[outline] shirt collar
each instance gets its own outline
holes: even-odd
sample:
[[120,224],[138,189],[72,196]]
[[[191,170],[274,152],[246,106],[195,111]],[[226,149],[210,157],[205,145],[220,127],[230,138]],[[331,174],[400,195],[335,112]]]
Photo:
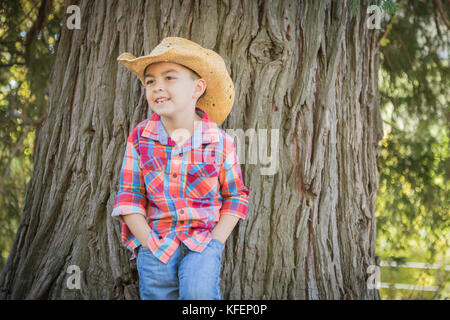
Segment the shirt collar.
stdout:
[[[217,124],[211,120],[205,111],[197,107],[194,109],[199,112],[202,117],[201,125],[197,127],[192,137],[193,139],[194,148],[200,147],[200,143],[202,144],[206,144],[219,142],[219,132]],[[159,141],[162,145],[176,145],[169,143],[169,137],[161,121],[160,117],[157,113],[153,113],[141,134],[142,137],[148,138]],[[170,139],[170,141],[174,141]]]

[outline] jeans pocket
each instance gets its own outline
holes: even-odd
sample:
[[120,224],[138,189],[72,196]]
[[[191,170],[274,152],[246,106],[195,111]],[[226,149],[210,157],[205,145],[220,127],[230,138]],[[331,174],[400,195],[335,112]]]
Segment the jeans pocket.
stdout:
[[223,243],[220,241],[214,238],[213,239],[212,237],[211,242],[213,245],[215,247],[219,249],[221,250],[219,251],[222,251],[224,247],[224,243]]

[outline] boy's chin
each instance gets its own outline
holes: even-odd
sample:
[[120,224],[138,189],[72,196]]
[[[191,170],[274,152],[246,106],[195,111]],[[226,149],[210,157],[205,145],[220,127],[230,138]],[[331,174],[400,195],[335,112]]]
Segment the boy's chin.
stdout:
[[168,107],[164,106],[159,107],[157,106],[152,106],[151,108],[154,113],[156,113],[161,116],[169,116],[173,114],[174,112],[173,108]]
[[183,113],[183,109],[181,109],[178,107],[172,105],[170,106],[151,106],[152,111],[155,113],[156,113],[161,116],[171,117],[181,113]]

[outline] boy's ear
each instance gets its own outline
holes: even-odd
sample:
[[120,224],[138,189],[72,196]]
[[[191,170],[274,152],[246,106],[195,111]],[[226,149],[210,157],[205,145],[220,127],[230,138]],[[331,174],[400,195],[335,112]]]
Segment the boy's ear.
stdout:
[[206,80],[205,80],[202,78],[198,79],[197,78],[196,90],[194,98],[195,98],[199,99],[204,93],[206,90],[207,85]]

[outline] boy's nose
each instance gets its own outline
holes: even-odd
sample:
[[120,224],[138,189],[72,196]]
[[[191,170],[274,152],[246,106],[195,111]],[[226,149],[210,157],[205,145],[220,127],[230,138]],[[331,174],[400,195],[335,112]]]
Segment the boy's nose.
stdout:
[[155,81],[155,85],[153,87],[154,92],[160,91],[162,88],[162,83],[160,82]]

